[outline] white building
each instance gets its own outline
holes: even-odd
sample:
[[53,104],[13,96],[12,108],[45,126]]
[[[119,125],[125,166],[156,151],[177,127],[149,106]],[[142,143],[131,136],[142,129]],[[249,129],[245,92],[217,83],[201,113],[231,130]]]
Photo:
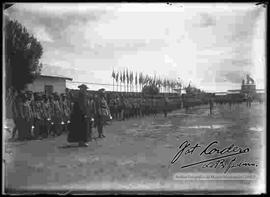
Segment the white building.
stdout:
[[40,92],[51,93],[56,92],[60,94],[63,93],[65,93],[66,85],[66,80],[72,80],[72,78],[65,77],[61,76],[55,76],[41,75],[35,79],[32,83],[27,85],[27,90],[29,90],[33,92]]

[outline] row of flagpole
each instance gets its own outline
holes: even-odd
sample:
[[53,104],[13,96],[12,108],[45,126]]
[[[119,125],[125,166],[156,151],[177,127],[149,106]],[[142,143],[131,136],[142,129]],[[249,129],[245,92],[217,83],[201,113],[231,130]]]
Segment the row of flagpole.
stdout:
[[131,71],[128,71],[128,69],[125,69],[121,71],[117,71],[117,72],[113,69],[112,73],[113,87],[113,91],[115,91],[114,87],[116,82],[116,91],[132,92],[136,92],[141,91],[144,86],[147,85],[153,85],[157,86],[160,90],[160,92],[173,92],[173,89],[181,89],[182,85],[180,81],[168,79],[166,78],[156,77],[156,74],[154,77],[149,75],[144,75],[141,71],[140,73]]

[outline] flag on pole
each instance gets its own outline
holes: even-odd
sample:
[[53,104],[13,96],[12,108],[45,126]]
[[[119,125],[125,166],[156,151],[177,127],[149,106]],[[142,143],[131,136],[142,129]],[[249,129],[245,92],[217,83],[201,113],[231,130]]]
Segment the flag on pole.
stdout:
[[115,77],[116,81],[117,82],[118,82],[119,74],[119,73],[118,71]]
[[121,70],[120,72],[120,78],[121,84],[123,81],[123,76]]
[[115,75],[116,77],[114,70],[113,70],[112,74],[112,78],[115,79]]
[[142,84],[143,80],[143,76],[141,72],[139,75],[139,84]]
[[123,81],[125,84],[126,78],[125,71],[123,71]]
[[128,85],[130,81],[129,80],[129,76],[128,69],[126,69],[126,75],[127,83]]
[[137,73],[136,71],[135,79],[135,83],[137,86],[138,82],[138,78]]
[[130,83],[133,84],[133,72],[131,70],[130,75]]

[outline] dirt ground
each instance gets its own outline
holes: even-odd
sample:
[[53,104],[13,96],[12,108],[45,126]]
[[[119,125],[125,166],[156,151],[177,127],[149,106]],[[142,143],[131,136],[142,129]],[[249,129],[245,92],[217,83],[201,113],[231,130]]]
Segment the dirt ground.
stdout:
[[[249,148],[249,152],[226,158],[226,163],[236,157],[236,163],[245,162],[256,164],[252,166],[241,166],[230,169],[227,174],[234,173],[253,173],[259,176],[265,173],[264,159],[265,147],[265,105],[254,103],[250,109],[244,104],[235,105],[231,108],[227,105],[215,105],[214,116],[210,116],[208,106],[201,106],[191,109],[188,114],[183,110],[172,111],[166,118],[161,114],[140,118],[136,118],[125,121],[113,121],[111,125],[105,127],[106,138],[96,140],[90,143],[89,147],[83,148],[76,145],[68,146],[66,134],[55,138],[21,142],[5,142],[4,146],[5,150],[4,160],[5,186],[7,192],[14,192],[19,190],[40,192],[45,190],[70,192],[79,191],[99,191],[103,190],[118,191],[148,191],[152,190],[159,191],[175,191],[179,190],[186,191],[225,191],[230,190],[235,191],[244,190],[257,193],[264,189],[263,176],[251,181],[245,180],[175,180],[173,177],[175,173],[191,173],[195,175],[199,173],[215,173],[224,174],[224,169],[217,167],[205,167],[204,163],[184,168],[182,166],[207,159],[215,158],[220,156],[217,152],[210,155],[200,155],[200,151],[195,151],[191,154],[182,154],[180,159],[172,165],[171,161],[179,150],[179,146],[186,140],[192,145],[198,145],[205,147],[214,141],[218,141],[214,147],[221,149],[232,145],[243,148]],[[93,133],[97,136],[95,128]]]

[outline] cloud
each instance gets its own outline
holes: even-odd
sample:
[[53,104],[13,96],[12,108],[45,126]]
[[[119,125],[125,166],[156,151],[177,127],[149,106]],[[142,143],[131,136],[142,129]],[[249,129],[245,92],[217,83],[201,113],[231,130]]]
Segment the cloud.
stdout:
[[34,33],[37,37],[39,41],[46,42],[53,42],[52,36],[47,32],[44,26],[38,26],[34,28],[33,27],[33,31]]
[[205,27],[214,26],[216,23],[214,16],[212,16],[206,13],[201,13],[199,16],[199,21],[197,25],[201,27]]
[[[256,36],[261,29],[261,25],[256,25],[264,10],[250,4],[185,4],[181,7],[177,5],[169,6],[165,4],[105,4],[16,4],[7,10],[8,15],[16,19],[24,25],[41,40],[44,51],[41,61],[47,64],[56,66],[58,68],[48,68],[43,71],[50,73],[61,73],[70,77],[91,82],[111,83],[110,73],[113,67],[117,70],[118,68],[127,67],[136,71],[142,71],[147,74],[151,74],[155,72],[159,75],[173,78],[178,76],[187,82],[192,81],[195,85],[209,88],[211,84],[218,87],[234,86],[243,73],[250,72],[252,76],[254,68],[264,64],[260,54],[264,53],[262,41],[264,37],[260,33],[260,37]],[[262,78],[263,70],[258,68],[256,78]],[[254,47],[254,42],[258,43],[258,38],[261,44]],[[259,51],[256,57],[254,51]]]
[[225,71],[217,73],[216,78],[215,76],[215,81],[218,82],[228,82],[232,83],[241,84],[242,79],[245,77],[245,73],[241,71]]
[[47,75],[57,75],[61,76],[70,77],[75,79],[79,79],[79,76],[85,73],[85,71],[84,70],[80,70],[75,68],[66,68],[62,66],[52,65],[44,64],[42,70],[42,74]]

